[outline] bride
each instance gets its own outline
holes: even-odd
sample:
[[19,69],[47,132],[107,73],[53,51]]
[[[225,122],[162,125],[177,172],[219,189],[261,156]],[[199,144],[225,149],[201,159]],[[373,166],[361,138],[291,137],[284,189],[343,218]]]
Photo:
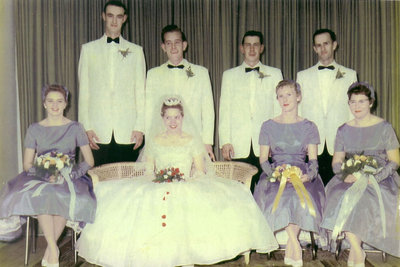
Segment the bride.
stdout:
[[277,248],[277,244],[268,224],[255,202],[249,190],[238,182],[217,177],[213,171],[211,163],[199,136],[188,115],[184,113],[185,109],[179,97],[169,97],[162,100],[160,117],[152,119],[153,125],[146,139],[146,146],[143,157],[146,161],[146,175],[134,179],[114,180],[99,183],[95,189],[98,205],[94,224],[89,224],[85,227],[77,244],[78,253],[89,262],[105,266],[177,266],[199,264],[211,264],[225,260],[231,259],[244,252],[255,249],[259,252],[266,253]]

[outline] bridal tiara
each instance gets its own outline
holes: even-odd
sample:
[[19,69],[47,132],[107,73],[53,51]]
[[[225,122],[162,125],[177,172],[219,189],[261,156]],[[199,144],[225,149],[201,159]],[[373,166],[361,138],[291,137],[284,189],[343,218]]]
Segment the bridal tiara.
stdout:
[[165,99],[164,102],[165,105],[170,106],[180,105],[181,104],[181,100],[179,98],[173,97],[172,97]]

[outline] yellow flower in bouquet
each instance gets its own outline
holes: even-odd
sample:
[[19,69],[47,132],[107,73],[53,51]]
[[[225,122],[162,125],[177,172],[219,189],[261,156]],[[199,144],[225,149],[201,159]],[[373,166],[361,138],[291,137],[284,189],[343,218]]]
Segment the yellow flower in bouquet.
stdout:
[[272,177],[269,178],[270,182],[281,181],[283,177],[284,178],[287,180],[288,178],[292,180],[292,179],[296,179],[296,177],[300,178],[302,176],[302,172],[300,168],[296,166],[293,166],[289,164],[283,164],[276,167],[272,174]]
[[66,166],[70,166],[71,165],[69,156],[65,154],[61,153],[53,152],[48,153],[44,154],[37,157],[34,164],[36,175],[42,177],[45,181],[50,182],[54,182],[58,183],[62,178],[60,174],[60,170]]
[[373,174],[377,171],[378,167],[379,167],[377,162],[372,156],[360,155],[355,154],[342,163],[341,170],[342,180],[344,180],[348,175],[353,174],[357,172],[361,172]]
[[301,207],[305,209],[307,204],[309,212],[312,216],[316,217],[316,212],[309,195],[303,184],[301,180],[302,175],[303,175],[302,171],[299,167],[288,164],[283,164],[276,167],[270,179],[271,182],[275,182],[277,179],[280,183],[279,188],[273,204],[272,213],[274,213],[279,205],[280,199],[286,186],[287,181],[290,180],[300,200]]

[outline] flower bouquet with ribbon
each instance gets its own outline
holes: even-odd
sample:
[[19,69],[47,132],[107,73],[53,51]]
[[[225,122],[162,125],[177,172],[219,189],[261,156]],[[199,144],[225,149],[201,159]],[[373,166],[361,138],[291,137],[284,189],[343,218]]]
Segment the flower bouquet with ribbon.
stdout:
[[341,178],[344,181],[348,175],[354,175],[357,179],[346,191],[344,194],[340,209],[335,224],[332,234],[332,239],[335,240],[337,236],[341,233],[342,229],[350,214],[361,198],[369,183],[373,187],[378,197],[382,226],[383,236],[386,237],[386,218],[380,189],[378,183],[373,175],[377,173],[380,170],[377,162],[372,156],[360,155],[356,154],[346,160],[342,163],[340,172]]
[[71,165],[69,156],[62,153],[58,153],[53,151],[39,156],[36,159],[34,163],[35,171],[36,176],[42,177],[46,182],[53,183],[62,183],[64,178],[60,171],[65,167],[70,167]]
[[279,181],[280,183],[279,189],[274,201],[272,211],[273,214],[275,212],[278,206],[280,199],[285,188],[288,180],[289,179],[293,186],[300,200],[301,207],[305,209],[306,205],[308,206],[309,212],[312,216],[316,217],[316,212],[310,197],[301,180],[302,172],[300,168],[296,166],[293,166],[289,164],[283,164],[276,167],[272,174],[272,177],[269,178],[270,182],[274,182]]
[[156,178],[153,180],[151,180],[155,183],[166,183],[183,181],[185,180],[184,178],[184,174],[180,172],[179,168],[175,168],[171,167],[171,168],[162,169],[155,174]]
[[378,164],[376,160],[371,156],[359,155],[356,154],[342,163],[341,167],[341,171],[342,179],[343,180],[349,175],[358,172],[363,171],[361,172],[372,174],[376,173],[376,172],[378,168]]

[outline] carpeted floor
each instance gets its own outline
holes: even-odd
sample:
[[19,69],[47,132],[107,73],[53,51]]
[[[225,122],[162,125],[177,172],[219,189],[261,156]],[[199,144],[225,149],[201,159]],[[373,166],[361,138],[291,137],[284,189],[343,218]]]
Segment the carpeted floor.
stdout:
[[[334,254],[324,251],[319,250],[317,256],[317,260],[312,260],[312,258],[310,250],[305,250],[303,258],[304,262],[304,267],[314,267],[312,266],[321,267],[332,267],[336,266],[341,267],[341,266],[345,267],[347,259],[347,251],[342,252],[338,261],[335,258]],[[277,251],[272,254],[271,259],[268,258],[266,254],[260,254],[253,252],[251,255],[249,267],[280,266],[285,266],[283,262],[284,251]],[[73,266],[88,267],[92,267],[97,266],[86,262],[85,260],[79,257],[76,265],[74,264],[74,260],[73,253],[71,250],[71,243],[67,242],[61,247],[61,251],[60,266],[62,267]],[[239,267],[246,266],[244,261],[244,257],[240,256],[232,260],[208,266],[229,267]],[[373,267],[374,265],[368,262],[366,264],[367,267]],[[39,262],[33,266],[40,267],[40,262]]]

